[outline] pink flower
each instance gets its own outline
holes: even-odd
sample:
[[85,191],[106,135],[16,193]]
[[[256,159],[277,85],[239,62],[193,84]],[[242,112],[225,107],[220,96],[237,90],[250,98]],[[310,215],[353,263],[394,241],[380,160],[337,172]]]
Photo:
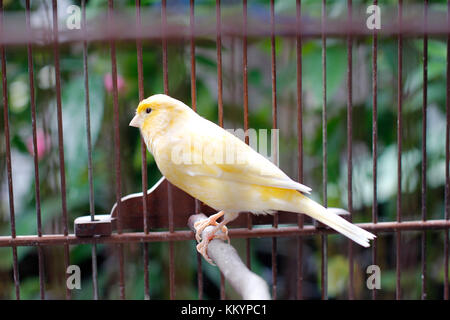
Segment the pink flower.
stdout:
[[[41,129],[37,129],[36,135],[37,141],[37,155],[39,160],[49,151],[51,147],[50,140],[50,136],[44,133],[45,132]],[[30,154],[34,156],[33,147],[33,137],[32,135],[27,139],[26,143],[27,149]]]
[[[104,77],[104,84],[105,88],[108,92],[112,92],[113,90],[113,78],[111,73],[107,73]],[[119,92],[124,90],[125,88],[125,82],[123,77],[122,76],[118,74],[117,77],[117,87]]]

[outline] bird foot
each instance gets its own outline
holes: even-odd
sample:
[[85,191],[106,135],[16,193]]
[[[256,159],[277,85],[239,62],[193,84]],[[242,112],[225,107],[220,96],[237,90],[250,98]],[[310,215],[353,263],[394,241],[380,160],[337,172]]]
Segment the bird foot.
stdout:
[[216,226],[202,241],[198,243],[196,247],[198,252],[204,257],[207,262],[214,266],[215,266],[215,264],[212,260],[207,253],[207,249],[210,241],[214,239],[219,239],[225,241],[227,241],[229,245],[230,243],[230,239],[228,235],[228,230],[225,226],[226,232],[217,234],[215,233],[219,230],[220,226]]
[[[224,224],[223,226],[224,221],[218,225],[217,220],[224,215],[223,211],[220,212],[211,216],[207,219],[199,221],[194,224],[194,228],[196,232],[196,239],[198,243],[197,247],[197,251],[203,256],[208,263],[215,266],[215,265],[207,253],[207,249],[210,241],[213,239],[220,239],[228,242],[229,245],[230,239],[228,235],[228,229]],[[214,226],[214,227],[202,240],[202,234],[205,229],[210,226]],[[217,234],[220,228],[221,233]]]
[[215,264],[209,256],[207,252],[207,250],[209,243],[212,239],[213,238],[209,239],[209,237],[204,239],[196,246],[197,251],[202,255],[207,262],[214,266],[215,266]]
[[[206,227],[211,226],[216,226],[218,225],[217,220],[224,215],[224,211],[221,211],[211,216],[204,220],[195,222],[194,226],[195,230],[195,235],[197,242],[200,242],[202,237],[201,238],[202,233]],[[228,230],[226,226],[222,226],[222,232],[223,232],[228,235]]]
[[215,239],[219,239],[225,241],[227,241],[228,244],[230,244],[230,239],[228,235],[228,228],[226,226],[222,226],[222,230],[221,228],[222,233],[216,234],[214,236]]

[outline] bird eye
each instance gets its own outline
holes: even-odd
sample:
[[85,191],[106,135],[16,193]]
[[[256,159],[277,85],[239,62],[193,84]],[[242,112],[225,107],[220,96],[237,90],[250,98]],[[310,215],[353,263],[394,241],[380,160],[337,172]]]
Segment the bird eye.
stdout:
[[151,113],[152,109],[150,108],[146,108],[146,112],[147,114]]

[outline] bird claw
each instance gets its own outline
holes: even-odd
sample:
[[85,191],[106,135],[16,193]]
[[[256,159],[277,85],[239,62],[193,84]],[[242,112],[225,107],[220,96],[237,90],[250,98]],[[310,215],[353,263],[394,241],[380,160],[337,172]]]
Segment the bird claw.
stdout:
[[[219,229],[217,220],[224,215],[223,211],[218,213],[211,216],[207,219],[200,221],[194,222],[195,236],[198,243],[196,247],[198,252],[204,257],[207,262],[214,266],[215,265],[207,253],[207,249],[209,242],[213,239],[220,239],[226,241],[230,244],[230,239],[228,235],[228,228],[224,225],[219,228],[223,233],[216,234]],[[209,232],[207,236],[202,240],[202,234],[205,229],[210,226],[214,226],[215,228]]]
[[225,241],[227,241],[228,244],[230,244],[230,239],[228,235],[228,228],[225,226],[223,226],[221,231],[223,232],[219,234],[215,234],[214,237],[215,239],[219,239]]
[[230,239],[228,235],[228,231],[227,229],[225,233],[217,234],[216,235],[217,229],[216,227],[212,232],[208,234],[208,236],[199,243],[196,247],[197,251],[202,255],[207,262],[214,266],[216,266],[216,265],[212,260],[207,253],[207,249],[209,244],[211,240],[216,239],[227,241],[229,245],[230,243]]
[[197,242],[199,242],[202,240],[202,236],[201,236],[205,228],[206,228],[209,226],[217,226],[218,224],[217,222],[213,221],[208,218],[208,219],[200,221],[195,222],[194,226],[195,232],[196,230],[195,235]]
[[[194,224],[194,228],[196,232],[195,235],[197,242],[200,242],[202,233],[206,227],[211,226],[216,226],[218,225],[217,220],[224,215],[224,211],[221,211],[211,216],[204,220],[195,222]],[[227,230],[224,230],[225,226],[223,226],[222,231],[227,232]]]
[[207,250],[210,239],[203,239],[196,247],[197,251],[202,255],[207,262],[214,266],[216,266],[216,265],[212,260],[207,253]]

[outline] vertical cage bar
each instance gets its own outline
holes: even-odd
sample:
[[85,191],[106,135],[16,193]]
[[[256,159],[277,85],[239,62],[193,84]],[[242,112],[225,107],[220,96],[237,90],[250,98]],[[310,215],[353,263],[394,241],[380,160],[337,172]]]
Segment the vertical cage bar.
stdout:
[[[85,98],[86,129],[87,142],[88,158],[88,170],[89,192],[89,201],[90,209],[91,221],[95,221],[95,207],[93,187],[93,176],[92,153],[91,131],[90,118],[90,101],[89,88],[88,65],[88,54],[87,41],[83,39],[83,66],[84,76]],[[87,34],[87,28],[86,13],[85,0],[82,0],[82,14],[83,32],[86,37]]]
[[198,294],[198,298],[199,300],[203,300],[203,293],[204,287],[203,282],[202,263],[202,256],[197,251],[196,259],[197,257],[197,276]]
[[[277,98],[276,75],[276,54],[275,31],[275,21],[274,4],[274,0],[270,0],[270,13],[271,35],[271,71],[272,93],[272,125],[273,129],[278,129],[277,112]],[[272,248],[271,252],[272,260],[272,299],[277,300],[277,238],[273,236],[272,241]],[[274,155],[274,160],[276,165],[278,165],[277,145],[272,145],[271,148]],[[275,213],[273,217],[273,227],[278,228],[278,213]],[[272,141],[276,142],[276,139],[272,139]]]
[[[163,72],[164,92],[167,96],[169,93],[168,70],[168,61],[167,38],[166,34],[167,28],[167,5],[166,0],[162,0],[161,12],[162,18],[162,38],[163,60]],[[169,284],[170,298],[172,301],[175,297],[175,281],[174,258],[174,245],[173,241],[169,241]],[[168,181],[168,212],[169,228],[169,232],[174,232],[174,217],[172,192],[172,185]]]
[[235,37],[231,35],[230,54],[230,86],[231,100],[232,104],[236,104],[236,81],[235,60],[236,53],[235,48]]
[[[347,190],[348,210],[350,214],[350,223],[353,219],[353,213],[352,170],[353,157],[352,156],[352,135],[353,131],[352,118],[352,70],[352,36],[349,31],[347,38]],[[349,279],[348,296],[350,300],[354,300],[354,269],[353,246],[353,242],[349,239],[348,244]],[[352,0],[347,0],[348,22],[349,28],[352,24]]]
[[[323,156],[322,160],[323,174],[323,197],[324,207],[327,207],[327,105],[326,107],[327,102],[326,67],[326,47],[325,22],[326,16],[326,0],[322,0],[321,23],[322,57],[322,81],[323,79],[322,88],[323,95],[322,102],[322,140]],[[327,288],[328,282],[328,273],[327,269],[328,265],[327,252],[328,251],[327,238],[327,234],[321,234],[321,258],[322,262],[321,267],[321,296],[323,300],[328,298]]]
[[[191,95],[192,109],[197,113],[196,80],[196,72],[195,49],[195,0],[190,0],[190,48],[191,70]],[[203,283],[202,264],[201,255],[197,251],[197,265],[198,297],[199,301],[203,299]],[[200,213],[201,204],[198,199],[195,199],[195,212],[196,214]]]
[[[302,37],[300,32],[301,24],[301,0],[296,0],[296,54],[297,100],[297,126],[298,146],[297,150],[298,154],[298,181],[303,184],[303,126],[302,115],[303,111],[302,96]],[[303,299],[303,238],[299,235],[297,238],[297,299]],[[304,223],[304,215],[300,214],[298,217],[298,227],[302,230]]]
[[[402,214],[401,207],[402,201],[401,186],[402,172],[401,168],[402,162],[401,156],[402,152],[402,128],[403,124],[402,113],[402,81],[403,59],[402,55],[403,47],[403,37],[399,32],[398,39],[398,63],[397,86],[398,90],[397,99],[397,142],[398,148],[397,171],[397,201],[396,205],[397,209],[397,222],[402,222]],[[401,232],[397,230],[396,233],[396,298],[397,300],[401,299]],[[402,23],[402,0],[398,0],[398,21],[400,28]]]
[[[114,126],[114,158],[116,190],[117,212],[118,213],[117,228],[118,233],[121,234],[123,230],[122,228],[121,211],[121,174],[120,151],[120,140],[119,109],[118,96],[116,51],[115,40],[111,37],[109,41],[110,46],[111,64],[112,73],[113,93]],[[117,245],[117,251],[119,259],[119,280],[120,298],[125,300],[125,290],[124,267],[124,246],[122,243]],[[114,24],[112,20],[113,18],[113,0],[108,0],[108,22],[110,31]]]
[[[85,0],[81,0],[82,14],[82,20],[84,37],[83,44],[83,66],[84,76],[85,98],[86,131],[88,158],[88,170],[89,192],[89,198],[91,221],[95,221],[95,204],[94,200],[93,177],[92,152],[92,146],[90,118],[90,105],[88,71],[88,50],[86,38],[87,32],[86,9]],[[94,300],[98,300],[98,290],[97,267],[97,246],[95,242],[91,246],[92,273],[93,289],[93,294]]]
[[216,0],[216,36],[217,58],[217,71],[218,93],[218,115],[219,125],[223,127],[223,85],[222,77],[223,79],[222,72],[222,37],[221,14],[221,0]]
[[[222,64],[222,39],[221,6],[221,0],[216,0],[216,30],[217,64],[217,74],[218,96],[218,118],[219,124],[222,129],[224,125],[223,114],[223,87]],[[225,279],[223,273],[219,271],[220,273],[220,296],[221,300],[225,300]]]
[[[139,101],[141,101],[145,98],[144,93],[143,59],[143,55],[141,33],[142,28],[141,13],[141,0],[136,0],[135,4],[136,10],[137,29],[138,35],[136,39],[137,56],[138,78]],[[141,165],[142,187],[143,199],[142,197],[143,213],[144,234],[149,234],[149,214],[147,206],[147,191],[148,187],[147,176],[147,153],[145,142],[141,136]],[[143,242],[143,254],[144,276],[144,294],[145,300],[150,300],[149,270],[148,242]]]
[[[35,90],[34,77],[33,55],[33,51],[31,42],[27,42],[27,57],[30,91],[30,100],[32,124],[33,154],[35,178],[35,197],[36,205],[37,231],[38,237],[42,237],[41,207],[40,196],[40,184],[38,160],[37,149],[37,135],[36,112]],[[40,296],[41,300],[45,299],[45,282],[44,259],[42,247],[38,244],[37,247],[38,254],[39,276]],[[26,0],[26,19],[27,31],[31,34],[30,4],[30,0]]]
[[236,102],[236,86],[235,65],[235,40],[234,36],[231,36],[230,42],[230,79],[231,83],[230,84],[231,101],[234,105]]
[[222,272],[220,272],[220,298],[221,300],[225,300],[226,299],[225,282],[225,278]]
[[[426,221],[427,217],[426,200],[426,184],[427,174],[426,176],[427,160],[426,148],[427,142],[427,93],[428,71],[428,37],[427,33],[428,17],[428,0],[424,0],[424,21],[423,56],[423,97],[422,120],[422,169],[421,202],[422,221]],[[426,246],[426,230],[423,230],[421,235],[422,241],[421,247],[422,271],[422,287],[421,296],[422,300],[425,300],[427,295],[426,290],[427,275],[426,270],[427,269],[426,258],[427,247]]]
[[[196,113],[197,111],[196,82],[196,72],[195,49],[195,0],[190,0],[190,47],[191,69],[191,94],[192,108]],[[197,251],[197,265],[198,297],[199,301],[203,299],[203,285],[202,262],[202,258],[201,254]],[[197,199],[195,199],[195,213],[197,214],[201,212],[201,202]]]
[[[10,138],[9,115],[7,80],[6,61],[6,57],[4,45],[0,43],[1,61],[2,82],[3,102],[3,108],[4,126],[5,136],[6,158],[7,175],[9,199],[10,217],[10,222],[11,236],[14,240],[16,236],[15,215],[13,184],[12,171]],[[20,286],[18,262],[17,251],[17,247],[13,245],[12,247],[13,263],[13,275],[16,299],[20,301]],[[3,0],[0,0],[0,30],[3,30],[4,13],[3,8]]]
[[[377,89],[378,69],[377,65],[378,49],[378,43],[377,32],[375,28],[373,32],[372,43],[372,103],[373,107],[372,116],[372,159],[373,163],[372,167],[373,185],[373,193],[372,216],[372,222],[377,224],[378,220],[377,192],[377,152],[378,154],[377,146],[378,136],[377,121],[378,117],[377,112],[378,112],[377,95]],[[377,238],[373,239],[372,252],[372,264],[375,265],[377,264]],[[372,291],[372,299],[375,300],[377,292],[375,287]],[[378,0],[374,0],[374,5],[378,4]]]
[[197,112],[197,107],[196,86],[196,72],[195,49],[195,0],[190,0],[190,48],[191,70],[191,93],[192,109]]
[[[448,34],[447,37],[446,77],[446,150],[445,155],[446,159],[445,174],[445,199],[444,203],[445,209],[444,216],[446,220],[450,219],[450,180],[449,176],[450,148],[450,60],[450,34]],[[448,271],[449,267],[449,231],[447,227],[444,236],[444,299],[447,300],[449,299],[449,275]],[[447,25],[450,29],[450,1],[447,1]]]
[[[244,109],[244,121],[245,141],[248,145],[249,141],[248,132],[249,127],[248,112],[248,75],[247,52],[247,0],[243,0],[243,62],[242,66],[243,70],[243,87]],[[251,256],[250,252],[251,248],[251,239],[247,237],[246,242],[246,262],[249,269],[251,268]],[[252,229],[252,218],[251,213],[247,213],[247,227],[249,230]]]
[[[65,163],[64,156],[63,128],[62,111],[61,90],[60,67],[58,31],[57,0],[52,0],[53,16],[53,27],[54,43],[53,47],[54,51],[55,73],[57,112],[58,138],[59,158],[60,176],[61,198],[62,208],[63,228],[64,236],[68,236],[69,231],[68,230],[67,205],[66,194]],[[64,273],[67,279],[68,275],[66,271],[70,263],[70,249],[68,243],[64,243]],[[71,292],[67,285],[66,287],[66,299],[71,299]]]

